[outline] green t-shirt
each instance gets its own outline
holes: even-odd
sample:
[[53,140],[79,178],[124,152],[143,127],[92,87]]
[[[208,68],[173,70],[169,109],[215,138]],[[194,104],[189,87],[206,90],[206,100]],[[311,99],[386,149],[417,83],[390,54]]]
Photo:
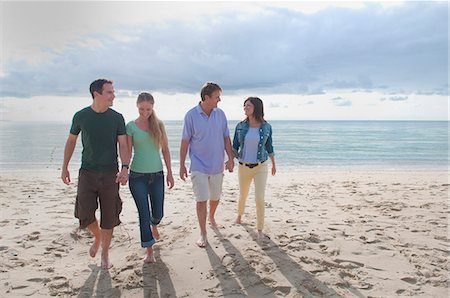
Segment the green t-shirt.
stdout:
[[135,172],[142,173],[154,173],[162,171],[163,167],[158,147],[149,133],[139,128],[134,121],[130,121],[126,127],[126,133],[133,138],[133,145],[134,153],[130,169]]
[[111,109],[101,113],[97,113],[89,106],[79,111],[74,115],[70,133],[77,136],[81,131],[81,136],[83,148],[82,153],[82,161],[81,168],[94,170],[102,172],[117,170],[118,166],[117,155],[117,136],[126,134],[124,118],[121,114]]

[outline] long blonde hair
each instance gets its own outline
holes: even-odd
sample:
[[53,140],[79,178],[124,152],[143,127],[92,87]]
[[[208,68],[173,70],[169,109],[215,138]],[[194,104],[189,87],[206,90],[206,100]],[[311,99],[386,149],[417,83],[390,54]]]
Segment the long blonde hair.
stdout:
[[[156,115],[155,111],[153,109],[153,111],[149,118],[148,119],[148,123],[149,133],[150,135],[154,140],[157,146],[160,148],[166,144],[167,142],[167,136],[165,131],[164,124],[160,121]],[[152,95],[150,93],[146,92],[141,92],[138,96],[137,100],[137,104],[138,104],[145,101],[154,104],[154,99]]]

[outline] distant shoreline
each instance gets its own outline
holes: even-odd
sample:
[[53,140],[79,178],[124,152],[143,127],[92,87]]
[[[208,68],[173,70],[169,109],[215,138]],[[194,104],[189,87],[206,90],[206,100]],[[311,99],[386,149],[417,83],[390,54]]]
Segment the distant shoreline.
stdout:
[[[340,119],[265,119],[270,122],[272,121],[281,122],[294,122],[292,121],[299,122],[450,122],[450,119],[443,120],[421,119],[413,120],[415,119],[391,119],[387,120],[381,119],[360,119],[356,120]],[[67,121],[62,121],[32,120],[28,121],[22,120],[18,121],[14,120],[6,120],[0,119],[0,123],[29,123],[52,124],[66,124],[70,125],[72,119],[68,119]],[[175,122],[182,122],[184,119],[161,119],[162,121]],[[228,122],[238,122],[244,119],[228,119]],[[126,121],[130,121],[133,119],[126,119]]]
[[[376,170],[415,171],[449,170],[448,121],[321,121],[299,120],[271,120],[274,148],[278,171]],[[62,165],[64,147],[69,131],[70,123],[45,122],[2,122],[0,132],[0,170],[34,170],[42,167],[56,169]],[[177,172],[183,122],[178,120],[165,121],[173,167]],[[81,138],[80,136],[70,165],[78,169],[81,159]],[[233,138],[236,121],[229,121],[230,136]]]

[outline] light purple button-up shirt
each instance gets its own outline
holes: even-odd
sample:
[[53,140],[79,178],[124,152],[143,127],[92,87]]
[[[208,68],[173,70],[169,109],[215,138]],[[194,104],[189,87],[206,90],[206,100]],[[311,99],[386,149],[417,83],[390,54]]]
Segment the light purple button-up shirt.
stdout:
[[200,104],[187,112],[184,119],[182,139],[190,141],[189,142],[190,171],[197,171],[206,174],[216,174],[223,173],[224,169],[224,160],[225,152],[224,138],[229,136],[229,131],[227,123],[227,119],[223,111],[219,108],[214,108],[209,116],[204,112]]

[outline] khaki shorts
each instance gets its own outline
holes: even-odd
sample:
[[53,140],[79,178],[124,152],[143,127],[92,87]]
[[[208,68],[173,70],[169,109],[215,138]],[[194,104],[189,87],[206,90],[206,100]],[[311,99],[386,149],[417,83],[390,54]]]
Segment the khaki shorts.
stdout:
[[199,172],[193,171],[191,174],[191,180],[193,185],[193,189],[195,197],[197,202],[203,202],[209,200],[219,200],[221,195],[222,189],[223,178],[224,174],[223,173],[212,175],[206,174]]
[[99,172],[80,168],[79,173],[77,195],[75,205],[75,217],[79,219],[80,225],[81,228],[85,228],[96,220],[95,213],[98,208],[98,203],[100,203],[100,227],[103,229],[111,229],[120,224],[119,216],[122,210],[122,201],[119,195],[119,184],[115,182],[117,171],[107,172]]

